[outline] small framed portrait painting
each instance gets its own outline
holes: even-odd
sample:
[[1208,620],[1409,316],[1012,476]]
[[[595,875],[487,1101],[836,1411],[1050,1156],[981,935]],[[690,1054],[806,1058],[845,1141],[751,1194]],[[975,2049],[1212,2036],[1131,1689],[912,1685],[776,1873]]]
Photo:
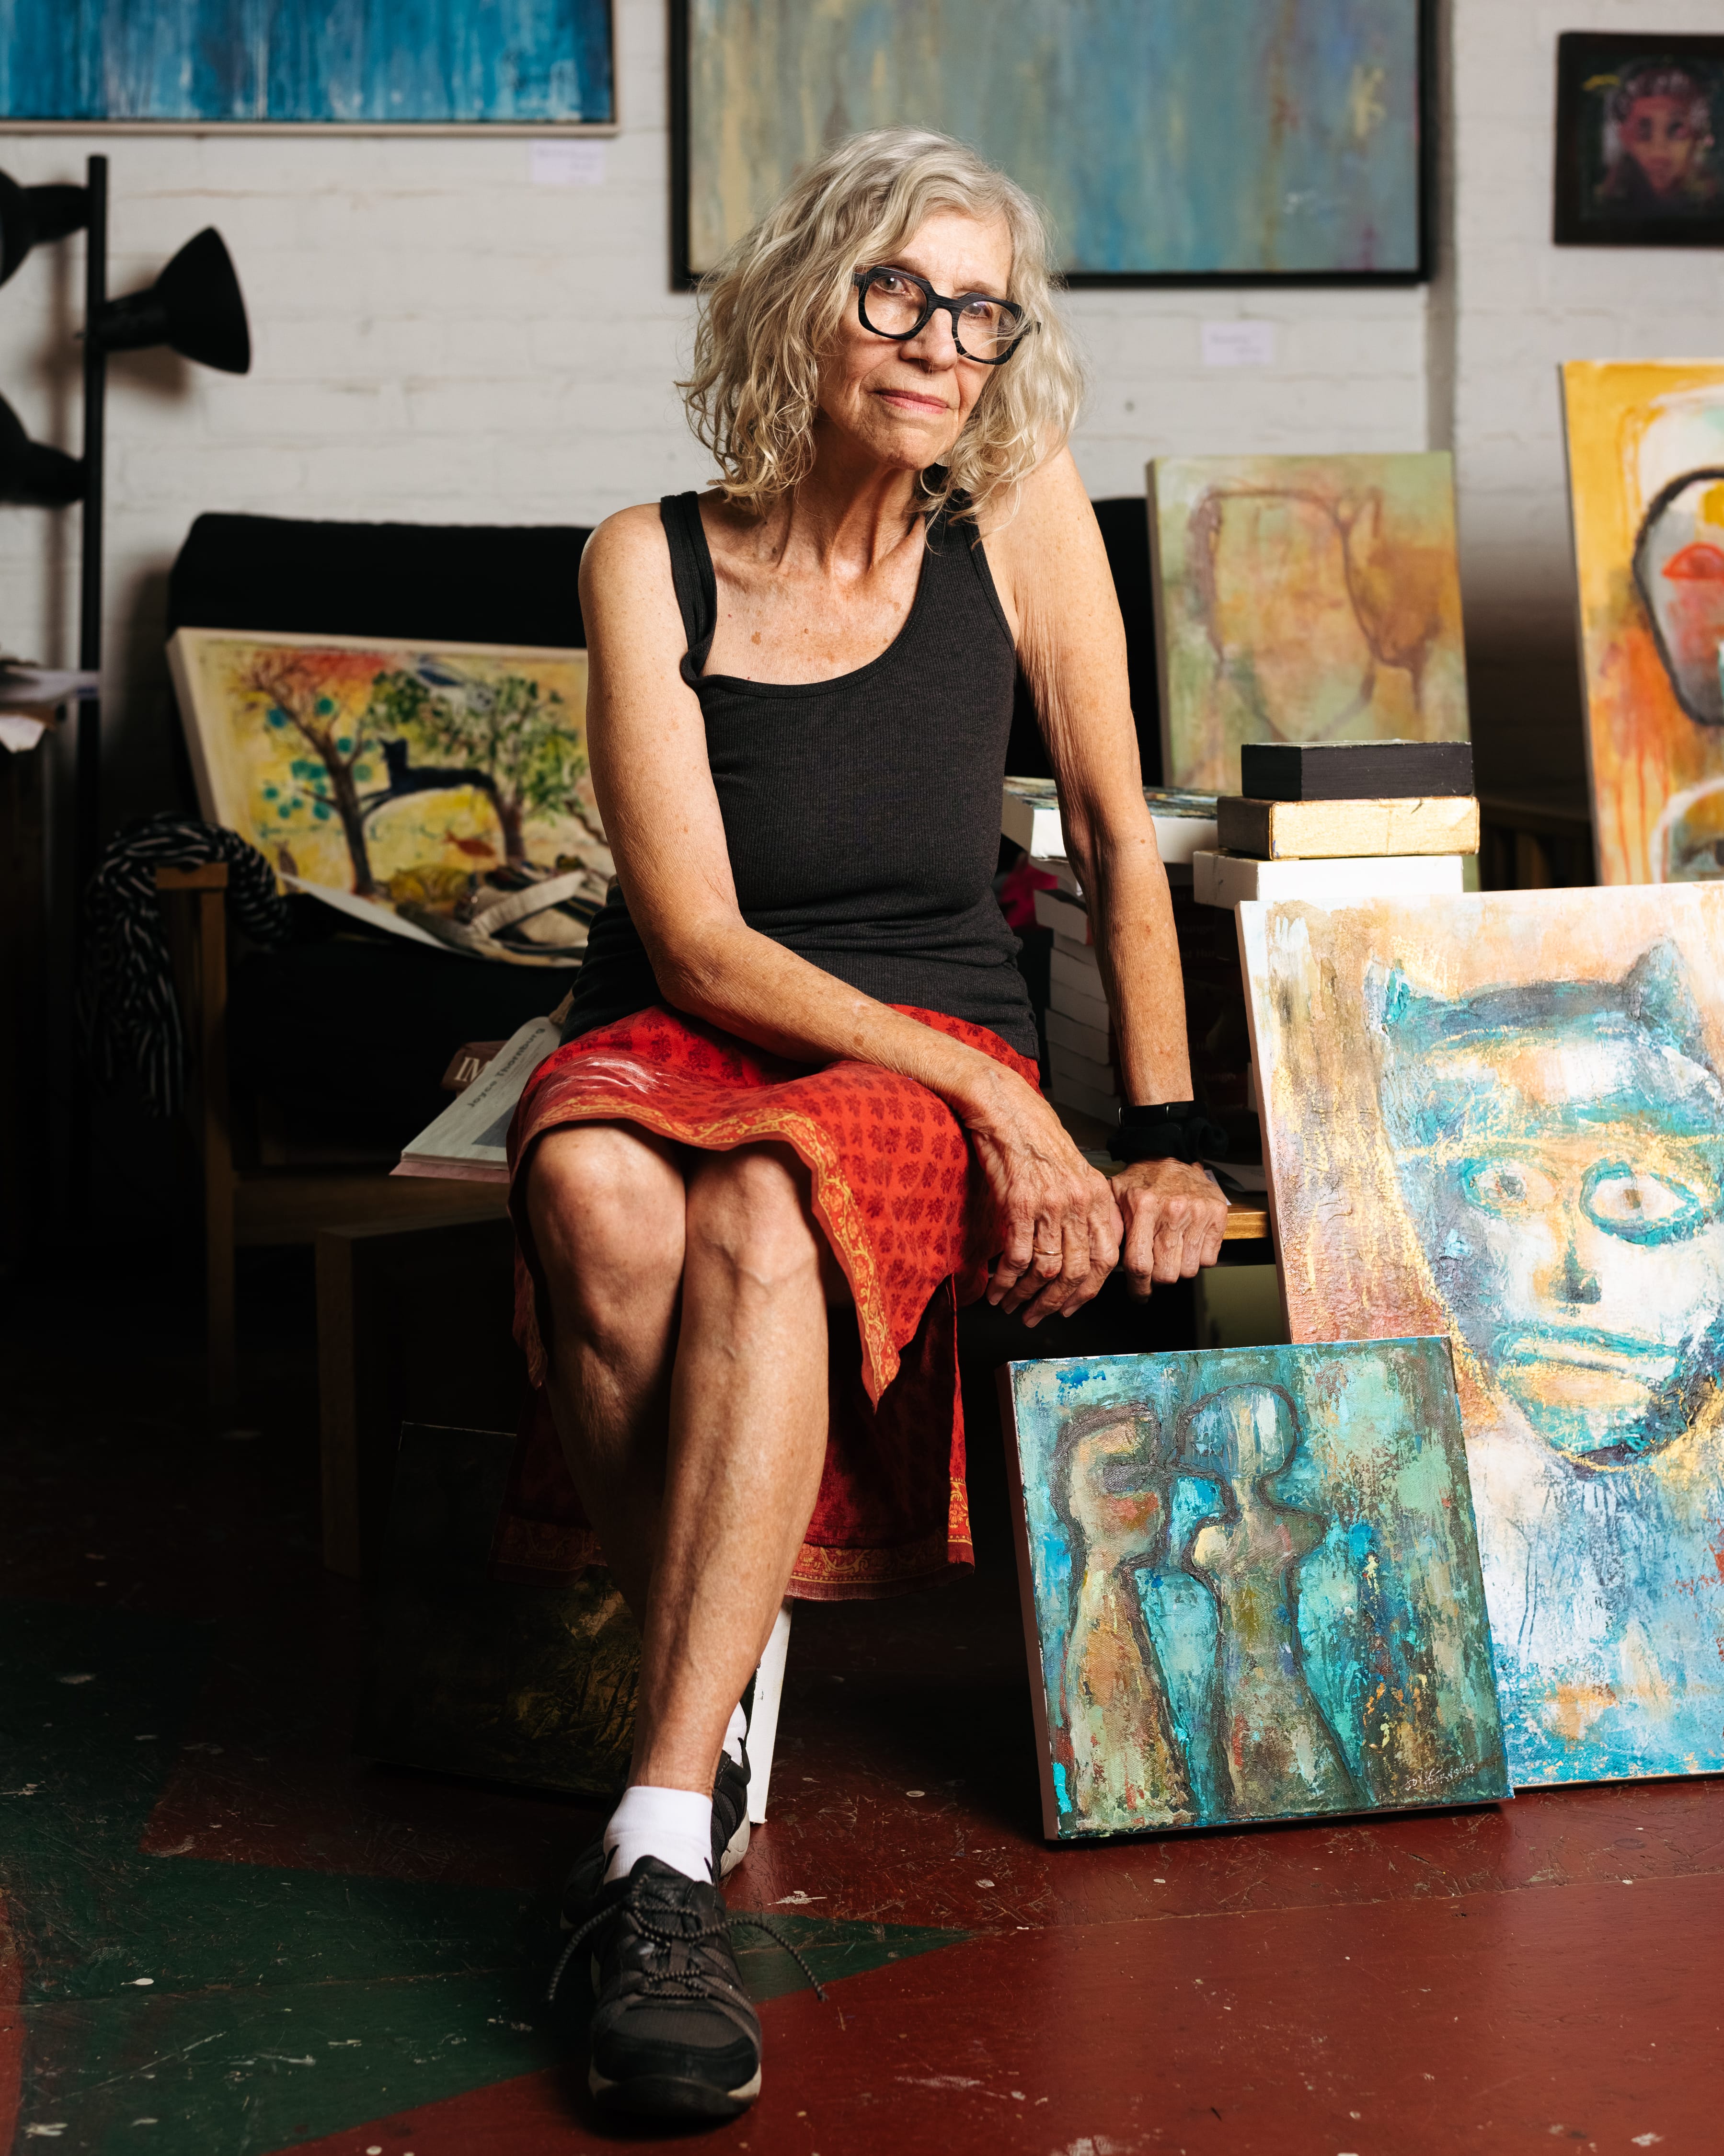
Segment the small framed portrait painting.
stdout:
[[1554,239],[1559,245],[1724,246],[1724,36],[1588,32],[1563,33],[1558,40]]

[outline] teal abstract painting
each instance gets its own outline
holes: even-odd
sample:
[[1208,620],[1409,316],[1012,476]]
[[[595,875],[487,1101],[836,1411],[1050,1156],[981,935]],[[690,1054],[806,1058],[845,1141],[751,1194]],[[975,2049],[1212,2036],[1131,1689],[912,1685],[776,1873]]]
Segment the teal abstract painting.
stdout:
[[709,270],[806,163],[831,143],[856,131],[909,123],[957,136],[1007,171],[1052,211],[1065,270],[1082,279],[1414,276],[1421,273],[1420,6],[1405,0],[679,0],[687,180],[685,271]]
[[1447,1341],[1420,1339],[1011,1363],[1000,1375],[1017,1488],[1014,1513],[1048,1837],[1060,1839],[1496,1800],[1511,1795],[1458,1404]]
[[357,126],[491,123],[606,125],[615,121],[611,0],[11,0],[0,12],[0,112],[8,119],[46,121],[133,121],[165,125],[316,123]]
[[1445,1331],[1452,1340],[1511,1768],[1516,1786],[1720,1772],[1724,1759],[1724,885],[1713,882],[1375,901],[1339,909],[1249,904],[1239,910],[1270,1189],[1290,1331],[1296,1342]]

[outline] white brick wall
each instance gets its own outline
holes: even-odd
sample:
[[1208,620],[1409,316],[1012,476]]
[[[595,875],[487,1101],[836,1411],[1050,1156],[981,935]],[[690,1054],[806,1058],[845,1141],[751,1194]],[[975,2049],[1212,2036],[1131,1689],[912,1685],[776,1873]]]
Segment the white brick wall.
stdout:
[[[131,812],[166,784],[159,636],[163,578],[193,516],[208,508],[328,517],[585,522],[706,475],[670,386],[685,357],[691,301],[669,290],[664,0],[618,0],[620,136],[608,144],[602,187],[534,187],[523,140],[110,136],[115,290],[141,287],[192,232],[214,222],[233,251],[254,323],[254,372],[236,381],[150,353],[115,362],[110,403],[108,636],[125,675],[112,704],[112,811]],[[1458,160],[1453,290],[1087,291],[1070,301],[1092,367],[1093,393],[1075,447],[1092,493],[1136,493],[1154,453],[1415,448],[1452,437],[1458,453],[1470,639],[1485,752],[1537,771],[1578,767],[1562,476],[1553,370],[1558,357],[1716,349],[1724,264],[1716,255],[1557,251],[1548,244],[1553,43],[1568,11],[1526,0],[1453,0]],[[81,273],[76,244],[34,255],[0,295],[0,386],[36,437],[78,448],[75,346]],[[0,642],[54,659],[69,656],[75,632],[76,516],[0,509]],[[1273,367],[1205,368],[1200,324],[1241,315],[1275,324]],[[91,138],[17,136],[0,143],[4,168],[23,182],[80,177]],[[1716,0],[1598,0],[1588,23],[1716,28]]]

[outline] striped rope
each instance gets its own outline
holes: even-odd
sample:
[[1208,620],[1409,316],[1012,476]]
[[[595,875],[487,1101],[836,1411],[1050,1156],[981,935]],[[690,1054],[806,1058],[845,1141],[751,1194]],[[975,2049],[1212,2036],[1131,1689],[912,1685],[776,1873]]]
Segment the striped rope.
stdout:
[[279,944],[290,936],[290,916],[265,858],[233,831],[169,812],[134,824],[109,843],[85,895],[85,957],[78,1004],[87,1055],[100,1084],[111,1088],[124,1075],[136,1078],[152,1112],[166,1117],[177,1111],[184,1092],[185,1037],[155,878],[159,868],[189,869],[221,861],[228,866],[228,901],[237,926],[257,944]]

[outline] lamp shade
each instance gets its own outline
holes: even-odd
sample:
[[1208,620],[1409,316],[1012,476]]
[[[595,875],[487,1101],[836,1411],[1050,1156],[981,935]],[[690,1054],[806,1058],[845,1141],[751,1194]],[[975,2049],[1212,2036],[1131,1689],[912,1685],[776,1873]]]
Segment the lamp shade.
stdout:
[[63,238],[85,225],[88,215],[88,190],[67,184],[23,187],[4,173],[0,173],[0,285],[10,279],[34,245]]
[[167,346],[187,359],[228,372],[243,374],[249,371],[250,355],[249,329],[244,302],[229,254],[218,233],[212,227],[194,236],[170,261],[154,285],[145,291],[104,304],[89,331],[103,349],[110,352]]
[[0,398],[0,501],[59,507],[82,499],[84,490],[84,467],[80,460],[59,449],[32,442],[11,407]]

